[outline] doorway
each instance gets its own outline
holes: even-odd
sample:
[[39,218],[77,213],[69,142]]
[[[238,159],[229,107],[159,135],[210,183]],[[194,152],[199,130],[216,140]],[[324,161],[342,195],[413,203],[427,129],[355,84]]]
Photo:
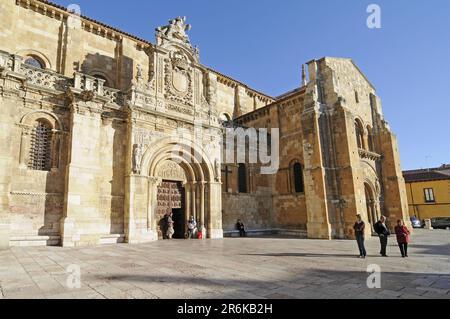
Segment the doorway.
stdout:
[[183,209],[179,208],[180,209],[172,209],[174,225],[174,233],[173,238],[178,239],[185,239],[186,228],[185,221],[186,218]]
[[375,200],[373,192],[371,188],[368,184],[364,183],[365,189],[365,193],[366,207],[368,219],[369,224],[371,225],[372,233],[374,233],[373,225],[376,223],[378,219],[378,215],[377,210],[375,204]]
[[172,213],[172,217],[174,224],[174,232],[173,238],[184,238],[186,224],[185,207],[185,194],[182,182],[176,181],[163,180],[160,186],[158,186],[157,199],[158,206],[156,212],[158,224],[158,239],[165,239],[164,219],[165,215]]

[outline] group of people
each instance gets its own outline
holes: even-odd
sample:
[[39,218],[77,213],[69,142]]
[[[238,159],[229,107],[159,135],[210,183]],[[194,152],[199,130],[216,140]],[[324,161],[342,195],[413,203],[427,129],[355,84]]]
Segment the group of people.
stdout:
[[[398,245],[402,256],[404,258],[408,257],[408,244],[410,241],[410,233],[409,229],[405,226],[403,220],[398,220],[395,229],[394,227]],[[380,251],[380,255],[384,257],[388,257],[386,252],[388,241],[389,236],[391,235],[389,230],[386,224],[386,216],[381,216],[380,220],[374,224],[374,230],[377,234],[379,238],[381,247]],[[366,258],[367,254],[365,247],[365,224],[362,219],[361,215],[357,214],[357,220],[354,226],[355,235],[359,250],[360,253],[359,258]]]
[[[172,239],[175,232],[174,226],[173,213],[168,213],[167,215],[166,213],[160,223],[160,227],[163,237],[163,239]],[[200,232],[198,230],[197,223],[194,217],[192,216],[191,216],[188,221],[187,226],[187,232],[185,237],[189,239],[198,238]]]

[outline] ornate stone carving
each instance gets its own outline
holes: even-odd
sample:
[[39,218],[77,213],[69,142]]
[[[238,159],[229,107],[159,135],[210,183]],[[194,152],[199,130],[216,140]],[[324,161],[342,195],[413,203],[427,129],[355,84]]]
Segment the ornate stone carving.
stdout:
[[141,174],[141,162],[143,154],[142,145],[140,144],[135,144],[133,147],[133,173],[136,174]]
[[172,52],[171,58],[165,59],[165,83],[166,91],[165,98],[174,102],[191,106],[193,106],[193,84],[192,75],[193,71],[189,64],[187,57],[181,52]]
[[359,149],[359,156],[364,159],[368,159],[374,161],[376,161],[380,159],[381,157],[382,156],[378,154],[373,152],[368,151],[363,149]]
[[141,128],[134,130],[133,139],[133,143],[141,145],[143,149],[158,140],[168,136],[164,132],[152,131]]
[[71,81],[65,77],[49,71],[35,68],[26,64],[22,64],[20,68],[20,73],[24,74],[27,79],[27,83],[37,86],[43,87],[49,89],[60,91],[64,91],[71,85]]
[[194,56],[198,58],[199,53],[199,49],[195,46],[193,47],[187,34],[187,31],[191,30],[191,25],[186,24],[186,17],[177,17],[177,18],[170,20],[168,25],[156,28],[156,38],[158,46],[164,46],[167,42],[171,43],[175,43],[187,48],[192,52]]
[[180,166],[176,163],[172,161],[164,161],[160,166],[157,171],[157,177],[167,180],[186,181],[186,176],[184,171],[181,166]]
[[207,82],[206,89],[206,98],[207,102],[211,105],[215,105],[217,101],[217,81],[215,78],[213,79],[211,74],[209,74],[205,77],[206,79],[206,84]]
[[309,143],[305,143],[304,146],[304,150],[308,155],[312,155],[313,153],[313,146]]
[[221,180],[221,165],[219,160],[217,159],[216,158],[214,163],[215,173],[215,180],[216,182],[220,182]]
[[166,108],[167,108],[167,110],[175,111],[176,112],[185,114],[193,116],[194,114],[194,110],[191,108],[183,107],[178,105],[168,104]]
[[93,101],[94,97],[95,97],[95,93],[92,91],[90,90],[86,90],[80,93],[80,95],[81,100],[85,101],[83,102],[88,102]]

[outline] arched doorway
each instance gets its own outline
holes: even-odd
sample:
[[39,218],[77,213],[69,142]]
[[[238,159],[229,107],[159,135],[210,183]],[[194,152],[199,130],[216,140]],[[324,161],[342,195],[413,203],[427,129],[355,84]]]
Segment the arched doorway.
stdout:
[[[171,137],[165,137],[157,140],[146,148],[139,165],[141,173],[148,176],[148,211],[147,215],[148,229],[154,231],[159,229],[158,221],[164,212],[172,212],[176,216],[177,238],[183,238],[188,218],[193,215],[199,228],[207,238],[223,238],[221,208],[221,193],[220,170],[214,169],[215,166],[221,167],[217,159],[212,159],[203,151],[202,147],[187,139]],[[163,237],[160,233],[158,237]]]
[[369,184],[366,183],[364,184],[365,188],[365,194],[366,206],[368,221],[372,228],[379,218],[377,210],[375,197],[374,192],[372,188]]
[[185,186],[187,178],[183,168],[175,162],[170,160],[166,160],[161,163],[158,166],[156,174],[161,182],[159,184],[157,188],[157,205],[155,213],[155,218],[157,222],[157,226],[158,238],[161,239],[167,238],[163,228],[164,218],[167,215],[172,214],[172,219],[174,223],[174,233],[173,238],[180,239],[185,238],[186,228],[187,221],[189,217],[186,213],[186,199]]

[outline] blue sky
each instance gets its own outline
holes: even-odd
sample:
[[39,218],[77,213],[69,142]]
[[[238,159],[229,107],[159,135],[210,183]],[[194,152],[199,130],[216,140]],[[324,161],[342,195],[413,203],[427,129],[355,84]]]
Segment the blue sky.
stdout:
[[[154,27],[167,24],[168,19],[178,16],[186,16],[193,27],[190,33],[191,42],[199,46],[202,63],[239,80],[260,91],[275,96],[299,86],[301,64],[315,58],[326,56],[349,57],[355,61],[375,86],[378,94],[382,99],[385,117],[398,137],[403,170],[408,169],[436,166],[450,162],[450,20],[450,0],[374,0],[370,1],[354,0],[226,0],[187,0],[155,1],[129,0],[125,1],[87,0],[53,0],[57,3],[66,6],[74,2],[80,6],[83,14],[153,42],[154,42]],[[367,16],[366,9],[371,2],[381,6],[382,29],[369,29],[366,25]]]

